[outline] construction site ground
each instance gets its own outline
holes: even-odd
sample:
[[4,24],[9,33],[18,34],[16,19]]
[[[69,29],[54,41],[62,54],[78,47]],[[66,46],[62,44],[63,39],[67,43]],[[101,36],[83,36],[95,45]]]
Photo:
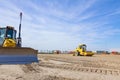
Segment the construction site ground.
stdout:
[[120,80],[120,55],[93,55],[92,57],[82,56],[72,56],[72,54],[40,54],[38,55],[39,59],[39,63],[35,63],[23,65],[0,65],[0,80]]

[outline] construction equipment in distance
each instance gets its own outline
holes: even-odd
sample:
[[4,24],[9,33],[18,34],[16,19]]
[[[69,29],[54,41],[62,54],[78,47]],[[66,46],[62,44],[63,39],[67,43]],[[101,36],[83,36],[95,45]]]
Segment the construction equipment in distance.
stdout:
[[75,53],[73,53],[73,56],[91,56],[95,54],[91,51],[87,51],[86,48],[87,47],[86,44],[81,44],[75,49]]
[[4,27],[0,27],[0,64],[29,64],[33,62],[38,62],[38,60],[37,55],[38,51],[28,47],[22,47],[21,31],[21,27],[22,13],[20,13],[20,20],[19,29],[18,38],[16,38],[17,31],[14,29],[15,28],[10,26]]

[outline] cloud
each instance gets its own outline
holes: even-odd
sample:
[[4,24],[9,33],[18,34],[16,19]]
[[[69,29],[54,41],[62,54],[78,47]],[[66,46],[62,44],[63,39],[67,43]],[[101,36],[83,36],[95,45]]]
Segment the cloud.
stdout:
[[[67,4],[70,2],[66,0],[67,1],[52,1],[54,2],[48,1],[42,1],[35,3],[34,3],[30,1],[26,2],[29,3],[25,5],[30,7],[28,8],[30,8],[39,14],[44,16],[44,15],[49,17],[51,16],[55,18],[60,18],[62,21],[62,19],[64,20],[68,20],[77,19],[77,17],[81,15],[82,18],[83,14],[82,16],[81,14],[91,7],[96,1],[97,0],[90,0],[86,1],[82,0],[80,1],[78,0],[74,2],[73,1],[71,5]],[[93,16],[93,14],[89,13],[89,15],[87,14],[88,15],[83,17],[86,19],[88,17],[90,17],[90,15]],[[41,2],[43,3],[40,3]]]
[[[74,45],[75,47],[75,44],[73,44],[76,39],[77,42],[77,39],[73,36],[71,36],[63,32],[56,32],[50,31],[52,32],[48,31],[39,31],[41,32],[35,31],[37,32],[32,32],[35,34],[28,35],[30,34],[23,35],[28,37],[23,40],[25,40],[24,43],[27,47],[29,45],[27,44],[32,45],[35,47],[35,48],[40,50],[41,49],[45,49],[52,50],[56,49],[65,50],[70,49],[68,50],[72,49],[67,47]],[[34,38],[33,40],[33,36],[37,35],[38,35],[38,37],[34,37],[35,39]],[[32,33],[31,31],[27,32],[27,33],[31,32]],[[26,41],[28,42],[25,42]]]
[[115,15],[119,15],[120,13],[120,9],[118,9],[108,15],[109,16]]
[[71,1],[67,0],[63,3],[62,1],[52,1],[54,2],[48,1],[49,2],[43,1],[41,0],[37,2],[29,0],[22,2],[24,1],[20,1],[18,4],[16,0],[15,0],[12,2],[11,2],[8,0],[4,1],[1,1],[0,10],[1,15],[0,16],[1,19],[0,20],[1,25],[10,25],[8,24],[15,26],[16,29],[18,29],[19,19],[19,12],[23,12],[22,31],[23,46],[30,46],[36,49],[40,50],[47,49],[51,50],[55,49],[68,50],[72,50],[80,43],[85,43],[93,47],[94,49],[97,45],[96,42],[101,42],[108,38],[117,34],[119,34],[120,31],[119,28],[114,28],[114,26],[110,25],[109,21],[106,20],[106,15],[102,16],[98,19],[94,17],[99,14],[94,10],[92,10],[88,13],[87,11],[95,4],[96,4],[96,0],[87,0],[89,1],[79,0],[77,1],[72,3],[71,5],[69,4],[70,2]]

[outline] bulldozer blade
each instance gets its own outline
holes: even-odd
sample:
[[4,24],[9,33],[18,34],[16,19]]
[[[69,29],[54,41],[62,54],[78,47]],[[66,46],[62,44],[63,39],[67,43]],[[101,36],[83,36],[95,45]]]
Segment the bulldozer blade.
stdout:
[[0,64],[29,64],[34,62],[38,62],[38,58],[37,57],[38,51],[31,48],[24,47],[20,48],[22,47],[18,48],[17,47],[15,48],[2,48],[4,47],[0,48]]

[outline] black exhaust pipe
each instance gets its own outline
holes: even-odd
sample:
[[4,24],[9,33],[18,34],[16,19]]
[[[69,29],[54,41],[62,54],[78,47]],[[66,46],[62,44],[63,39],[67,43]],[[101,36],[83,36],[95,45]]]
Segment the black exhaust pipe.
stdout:
[[17,47],[21,47],[22,46],[22,42],[21,33],[21,28],[22,16],[22,12],[20,12],[20,21],[19,28],[19,32],[17,40]]

